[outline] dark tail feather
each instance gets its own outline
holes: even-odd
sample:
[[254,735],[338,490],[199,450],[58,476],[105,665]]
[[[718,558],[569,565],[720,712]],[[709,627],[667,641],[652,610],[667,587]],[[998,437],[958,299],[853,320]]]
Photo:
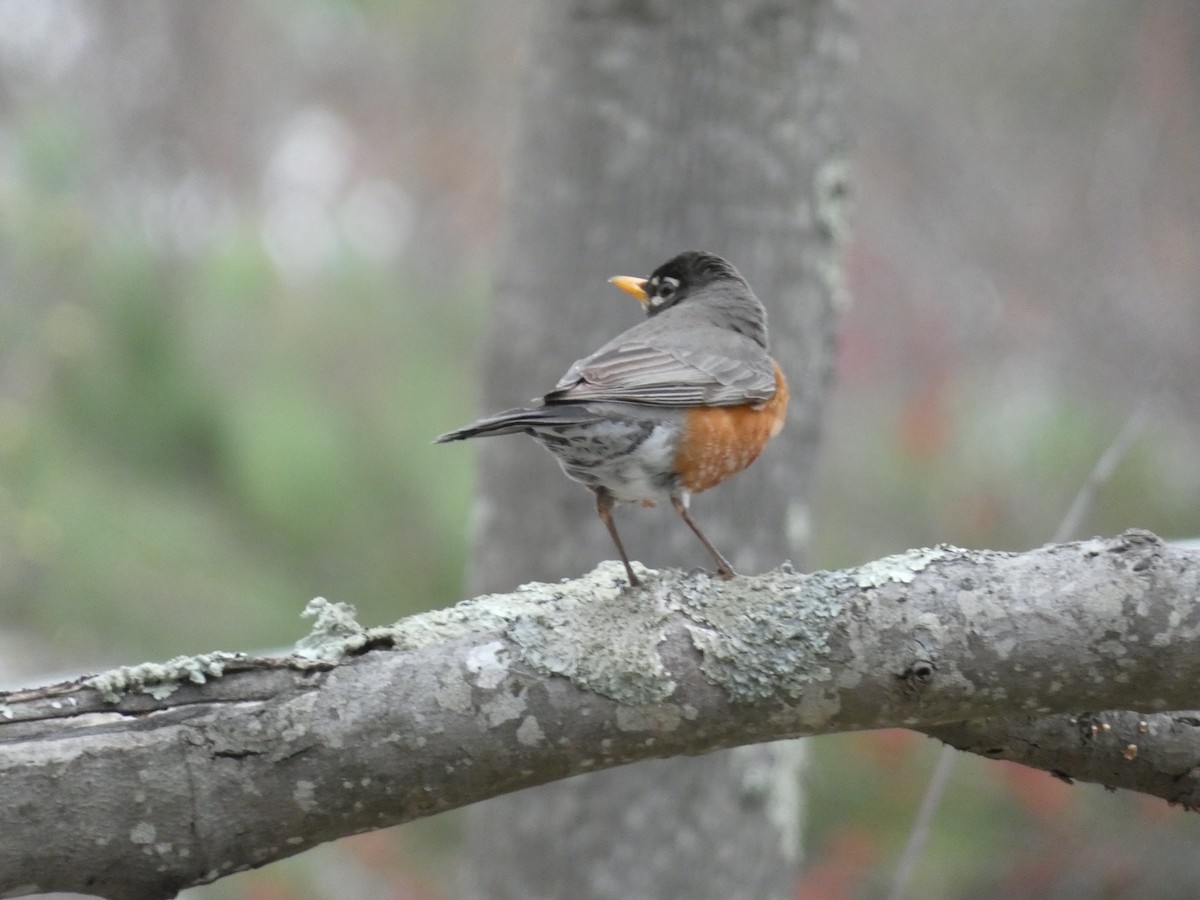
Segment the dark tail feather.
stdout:
[[544,407],[526,408],[515,408],[488,416],[460,429],[441,435],[435,439],[434,443],[443,443],[483,436],[491,436],[525,432],[531,429],[576,424],[595,419],[596,415],[579,404],[563,404]]

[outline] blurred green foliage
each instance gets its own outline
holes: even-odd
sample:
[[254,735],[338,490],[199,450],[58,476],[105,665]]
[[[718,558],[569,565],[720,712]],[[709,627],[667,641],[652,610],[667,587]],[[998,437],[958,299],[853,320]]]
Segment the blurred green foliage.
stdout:
[[430,447],[432,436],[469,415],[469,367],[443,365],[469,342],[483,294],[483,279],[416,287],[400,265],[383,266],[340,247],[335,261],[302,286],[281,281],[252,227],[242,221],[190,255],[163,250],[144,229],[103,220],[92,200],[91,155],[80,125],[67,111],[40,109],[12,129],[20,150],[0,231],[5,264],[2,340],[7,391],[0,405],[0,576],[5,627],[53,636],[46,663],[52,668],[76,659],[116,661],[216,648],[253,649],[288,645],[305,629],[297,614],[316,593],[356,604],[365,621],[385,621],[454,599],[464,562],[464,523],[470,483],[468,455]]

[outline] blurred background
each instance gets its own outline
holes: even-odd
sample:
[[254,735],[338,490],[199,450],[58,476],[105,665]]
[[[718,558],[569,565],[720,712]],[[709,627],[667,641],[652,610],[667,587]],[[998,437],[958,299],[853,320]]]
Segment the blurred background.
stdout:
[[[528,11],[526,0],[325,0],[143,3],[136,0],[0,0],[0,681],[10,687],[115,664],[197,651],[285,648],[307,630],[298,613],[315,594],[354,604],[370,625],[459,600],[472,476],[468,454],[428,443],[476,412],[473,358],[495,272],[522,263],[493,253]],[[1059,0],[1055,4],[888,0],[861,4],[861,61],[854,103],[857,227],[849,252],[838,366],[815,516],[814,567],[844,566],[928,542],[1016,550],[1048,542],[1091,469],[1136,410],[1148,405],[1146,424],[1087,517],[1082,535],[1145,527],[1172,539],[1200,535],[1200,4],[1133,0]],[[919,897],[1181,897],[1200,880],[1200,824],[1158,800],[1063,784],[1038,771],[962,757],[912,890]],[[938,752],[929,739],[894,731],[816,739],[804,845],[811,863],[797,898],[871,897],[881,894]],[[450,898],[457,844],[455,815],[350,839],[186,895],[194,898]]]

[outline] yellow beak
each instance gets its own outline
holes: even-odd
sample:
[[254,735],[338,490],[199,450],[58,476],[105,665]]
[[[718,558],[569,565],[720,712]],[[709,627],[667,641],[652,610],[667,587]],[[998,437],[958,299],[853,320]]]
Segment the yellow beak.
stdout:
[[648,297],[644,289],[647,279],[633,276],[617,276],[609,279],[610,282],[636,299],[644,305],[648,302]]

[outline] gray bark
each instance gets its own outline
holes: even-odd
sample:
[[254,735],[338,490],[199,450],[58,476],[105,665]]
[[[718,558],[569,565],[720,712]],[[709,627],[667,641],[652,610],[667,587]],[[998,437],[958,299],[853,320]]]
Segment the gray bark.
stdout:
[[[683,249],[710,249],[736,264],[769,308],[773,348],[793,387],[789,426],[751,470],[696,501],[693,514],[739,571],[753,572],[803,554],[809,520],[808,500],[822,401],[831,363],[837,208],[846,138],[842,105],[854,46],[849,14],[834,0],[779,3],[760,0],[577,0],[533,3],[529,58],[483,382],[485,410],[508,407],[549,389],[572,361],[638,320],[642,312],[604,283],[612,274],[644,274]],[[752,754],[690,760],[558,786],[472,811],[466,897],[754,897],[790,896],[794,879],[795,829],[741,797],[738,787],[764,770],[783,773],[776,795],[794,795],[796,748],[767,747]],[[474,591],[503,590],[530,578],[561,578],[614,555],[588,492],[564,478],[551,457],[526,439],[508,438],[482,446],[471,585]],[[704,566],[707,556],[670,509],[622,509],[616,518],[630,555],[653,565]],[[724,860],[711,849],[736,834],[759,851]],[[655,816],[638,816],[628,808],[630,795]]]
[[[300,646],[307,658],[254,660],[213,656],[114,672],[78,683],[0,695],[0,895],[67,889],[115,898],[153,898],[280,858],[339,836],[407,821],[510,791],[627,763],[818,733],[900,726],[921,730],[988,756],[1016,758],[1062,775],[1151,793],[1191,807],[1200,805],[1200,713],[1190,712],[1200,674],[1200,553],[1164,545],[1146,532],[1130,532],[1117,538],[1053,546],[1018,554],[940,548],[903,554],[850,570],[800,575],[787,568],[727,583],[675,572],[656,573],[642,591],[623,590],[620,566],[610,562],[574,582],[528,585],[514,594],[488,596],[372,630],[361,628],[329,611],[315,633]],[[773,816],[769,766],[754,756],[736,798]],[[555,809],[559,827],[587,826],[587,814],[566,815]]]

